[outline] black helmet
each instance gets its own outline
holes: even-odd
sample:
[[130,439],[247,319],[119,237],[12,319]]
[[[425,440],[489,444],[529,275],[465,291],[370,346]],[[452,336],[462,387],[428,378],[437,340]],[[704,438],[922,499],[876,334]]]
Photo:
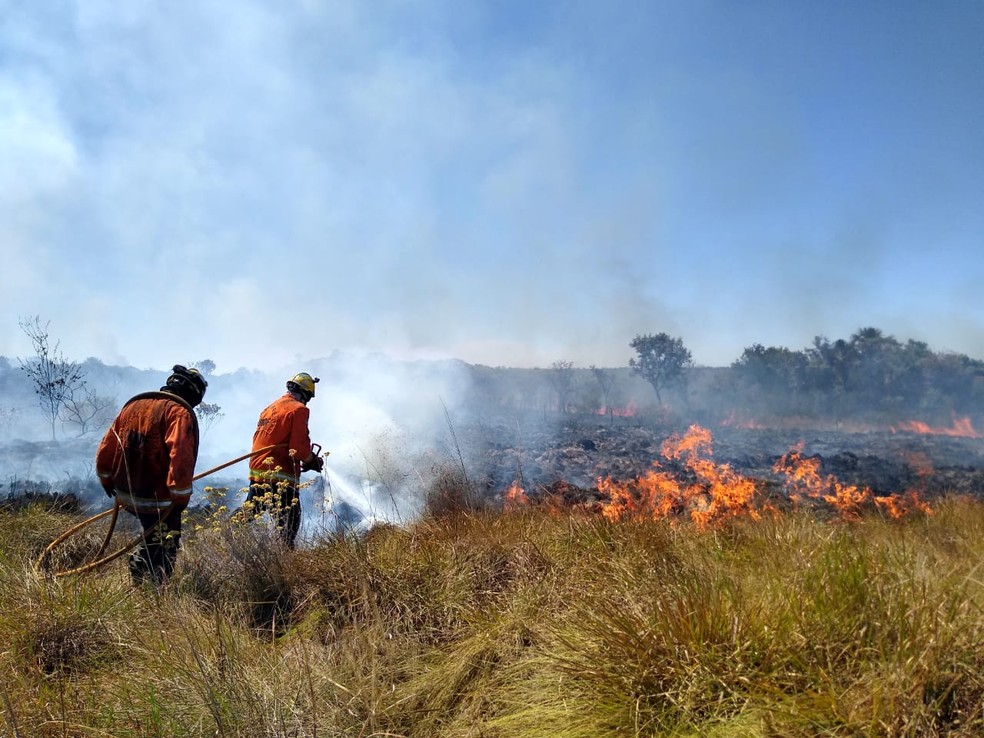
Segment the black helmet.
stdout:
[[202,401],[207,387],[207,383],[203,375],[195,368],[187,368],[182,365],[174,365],[171,374],[167,379],[162,391],[169,391],[179,396],[186,401],[193,407],[197,406]]

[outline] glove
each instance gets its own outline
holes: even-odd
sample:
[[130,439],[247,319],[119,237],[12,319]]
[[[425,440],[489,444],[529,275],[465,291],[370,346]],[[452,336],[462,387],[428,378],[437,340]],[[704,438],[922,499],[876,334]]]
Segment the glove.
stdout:
[[318,456],[313,454],[301,464],[301,472],[310,471],[315,471],[319,473],[323,470],[324,464],[324,459],[320,456]]
[[103,483],[102,482],[102,486],[107,496],[111,499],[115,498],[115,490],[111,482]]

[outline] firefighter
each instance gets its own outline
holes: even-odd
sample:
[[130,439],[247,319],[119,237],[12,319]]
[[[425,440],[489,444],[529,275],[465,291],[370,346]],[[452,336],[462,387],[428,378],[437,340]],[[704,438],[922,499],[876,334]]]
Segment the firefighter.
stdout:
[[324,461],[314,450],[310,438],[308,424],[310,413],[307,404],[315,395],[315,386],[319,379],[303,372],[295,375],[286,383],[287,392],[268,406],[260,413],[252,444],[253,451],[273,445],[277,447],[251,457],[249,472],[249,490],[242,511],[255,516],[269,509],[274,517],[282,541],[290,548],[294,548],[301,521],[301,513],[298,489],[301,473],[307,471],[322,472]]
[[173,572],[180,541],[182,513],[189,503],[199,445],[199,428],[194,408],[202,402],[208,383],[198,370],[175,365],[160,391],[143,393],[132,398],[124,405],[101,441],[96,454],[96,472],[106,494],[139,519],[146,537],[130,557],[129,567],[133,583],[149,581],[159,585],[167,582]]

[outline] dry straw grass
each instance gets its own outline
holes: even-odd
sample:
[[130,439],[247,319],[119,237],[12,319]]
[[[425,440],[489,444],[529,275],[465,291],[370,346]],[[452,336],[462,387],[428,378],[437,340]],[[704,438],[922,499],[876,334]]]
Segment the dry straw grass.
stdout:
[[0,624],[7,636],[1,651],[3,725],[11,736],[269,736],[307,738],[330,736],[498,737],[711,736],[974,736],[984,733],[984,505],[955,498],[937,506],[934,516],[894,522],[873,516],[845,525],[796,514],[754,521],[734,519],[708,532],[668,521],[620,521],[532,509],[509,513],[453,507],[411,525],[379,527],[362,536],[333,533],[298,551],[287,551],[268,527],[232,524],[226,510],[188,530],[174,580],[165,591],[129,587],[124,564],[115,564],[85,578],[54,580],[31,565],[37,553],[71,518],[29,509],[0,515]]

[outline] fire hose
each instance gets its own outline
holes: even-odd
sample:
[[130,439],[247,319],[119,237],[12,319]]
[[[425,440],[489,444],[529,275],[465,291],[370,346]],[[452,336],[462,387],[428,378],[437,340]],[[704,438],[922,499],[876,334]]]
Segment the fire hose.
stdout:
[[[97,559],[87,564],[71,569],[54,573],[55,578],[88,572],[116,559],[145,541],[151,534],[155,533],[155,528],[150,528],[133,540],[111,554],[103,556],[113,534],[120,510],[123,506],[118,497],[116,497],[112,508],[99,513],[71,527],[51,542],[37,559],[36,565],[40,568],[46,559],[56,547],[76,533],[97,520],[111,516],[109,527],[102,543],[95,555]],[[192,480],[194,482],[234,464],[260,454],[285,445],[281,443],[268,446],[240,456],[194,476]],[[175,507],[173,501],[170,506],[161,512],[160,520],[165,520]]]

